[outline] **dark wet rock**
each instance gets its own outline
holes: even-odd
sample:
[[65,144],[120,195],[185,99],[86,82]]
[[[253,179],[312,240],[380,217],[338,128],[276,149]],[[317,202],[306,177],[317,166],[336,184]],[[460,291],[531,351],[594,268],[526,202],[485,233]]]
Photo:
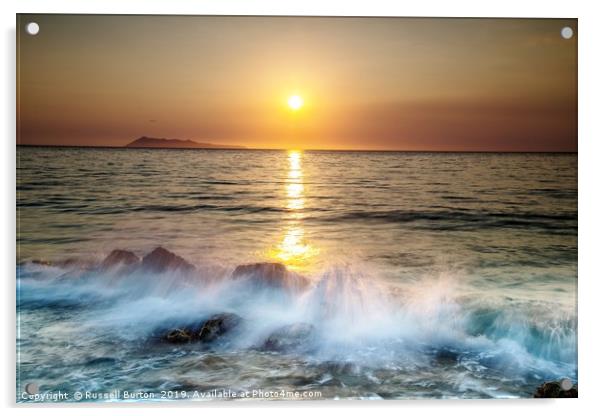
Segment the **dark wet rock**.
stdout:
[[49,261],[48,260],[34,259],[35,260],[31,260],[31,264],[43,266],[52,266],[52,263]]
[[315,337],[315,328],[313,325],[305,323],[294,323],[296,324],[287,325],[280,328],[271,333],[264,343],[263,350],[282,352],[287,352],[301,349],[305,349],[309,347]]
[[232,274],[232,279],[247,279],[254,284],[261,287],[267,287],[283,289],[295,291],[300,291],[304,289],[309,285],[309,281],[304,277],[294,272],[288,270],[283,264],[277,263],[253,263],[255,264],[242,265],[238,266]]
[[170,271],[191,272],[195,270],[195,267],[179,256],[161,247],[158,247],[142,258],[142,265],[143,269],[157,273],[160,273]]
[[177,328],[169,330],[161,336],[161,340],[171,343],[177,344],[193,342],[199,342],[208,343],[216,341],[229,334],[241,324],[243,320],[240,316],[232,313],[221,313],[212,316],[198,324],[181,326]]
[[101,264],[101,269],[107,269],[112,268],[118,266],[132,266],[136,265],[140,263],[140,258],[132,252],[125,250],[115,249],[105,258]]
[[193,335],[189,329],[182,329],[178,328],[170,331],[165,335],[165,341],[176,344],[187,343],[193,341]]
[[215,315],[209,318],[202,326],[198,334],[198,339],[203,342],[211,342],[216,340],[234,329],[242,322],[242,318],[235,314],[231,313],[220,313],[222,314]]
[[106,365],[106,366],[115,364],[117,361],[117,359],[110,357],[96,357],[98,358],[93,358],[89,360],[84,364],[87,366],[102,366]]
[[460,356],[459,352],[452,349],[447,348],[443,348],[435,351],[433,355],[434,360],[437,364],[444,365],[456,365]]
[[569,384],[570,388],[566,389],[566,385],[563,389],[563,382],[554,381],[552,382],[546,382],[539,386],[532,397],[537,398],[578,398],[578,393],[577,386],[573,386]]

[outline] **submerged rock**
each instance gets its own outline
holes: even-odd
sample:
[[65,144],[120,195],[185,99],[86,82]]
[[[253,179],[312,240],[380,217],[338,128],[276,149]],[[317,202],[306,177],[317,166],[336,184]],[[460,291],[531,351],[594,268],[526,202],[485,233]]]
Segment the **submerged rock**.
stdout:
[[263,349],[270,351],[285,352],[307,348],[312,342],[315,336],[315,328],[313,325],[305,323],[296,323],[294,324],[284,326],[272,332],[263,344]]
[[564,380],[559,382],[557,381],[550,382],[546,382],[539,386],[532,397],[536,398],[578,398],[578,391],[576,386],[573,386],[571,382],[567,380]]
[[42,260],[32,260],[31,264],[42,266],[54,267],[64,269],[78,270],[82,270],[86,271],[93,270],[97,264],[93,261],[84,259],[76,258],[68,258],[54,261]]
[[199,342],[208,343],[216,341],[228,334],[242,323],[242,317],[232,313],[221,313],[211,316],[206,320],[197,325],[190,325],[169,330],[162,338],[165,342],[177,344],[193,342]]
[[[39,259],[35,259],[30,261],[31,264],[43,266],[51,266],[53,265],[51,261]],[[25,264],[28,262],[23,262],[25,263],[21,263],[20,265]]]
[[191,272],[195,270],[195,267],[179,256],[161,247],[158,247],[142,258],[142,265],[143,269],[157,273],[161,273],[169,271]]
[[125,250],[115,249],[105,258],[101,264],[101,269],[107,269],[112,268],[118,266],[131,266],[136,265],[140,263],[140,258],[132,252]]
[[180,328],[169,331],[165,336],[165,340],[170,343],[180,344],[181,343],[187,343],[193,341],[193,336],[191,332],[187,329],[178,329]]
[[199,340],[203,342],[211,342],[226,334],[238,326],[241,322],[242,318],[235,314],[231,313],[222,313],[211,317],[203,324],[198,334]]
[[441,348],[434,351],[433,357],[436,364],[441,365],[456,365],[461,354],[453,349],[449,348]]
[[258,286],[285,289],[295,291],[300,291],[304,289],[309,285],[309,281],[304,277],[294,272],[288,270],[283,264],[277,263],[255,263],[253,264],[243,265],[237,266],[232,275],[232,279],[247,279],[254,284]]

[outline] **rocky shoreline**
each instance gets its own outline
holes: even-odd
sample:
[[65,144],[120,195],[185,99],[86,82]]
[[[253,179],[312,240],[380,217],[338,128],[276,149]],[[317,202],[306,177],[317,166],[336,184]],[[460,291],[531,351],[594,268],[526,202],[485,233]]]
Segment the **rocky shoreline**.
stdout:
[[578,398],[578,390],[577,385],[573,385],[568,379],[563,379],[565,380],[546,382],[538,387],[533,396],[533,398]]
[[[128,281],[139,281],[149,275],[157,275],[157,285],[163,285],[166,291],[192,287],[188,284],[204,277],[196,266],[174,253],[162,247],[157,247],[142,257],[131,251],[120,249],[113,250],[101,261],[82,260],[73,258],[54,262],[44,261],[31,261],[32,264],[58,268],[60,280],[73,278],[92,279],[100,278],[109,286]],[[165,323],[163,326],[155,328],[149,341],[158,346],[178,346],[184,348],[200,348],[228,347],[230,342],[252,324],[248,319],[229,310],[221,310],[216,308],[213,313],[201,316],[192,316],[183,321]],[[315,286],[310,279],[288,269],[281,263],[262,262],[239,265],[221,277],[241,284],[243,288],[258,290],[276,291],[285,295],[298,295]],[[272,328],[247,347],[255,351],[280,354],[291,354],[311,352],[315,345],[318,330],[311,322],[294,322]],[[534,398],[578,398],[578,387],[566,379],[557,381],[547,381],[538,386],[531,396]],[[452,354],[449,365],[453,365],[457,358]]]

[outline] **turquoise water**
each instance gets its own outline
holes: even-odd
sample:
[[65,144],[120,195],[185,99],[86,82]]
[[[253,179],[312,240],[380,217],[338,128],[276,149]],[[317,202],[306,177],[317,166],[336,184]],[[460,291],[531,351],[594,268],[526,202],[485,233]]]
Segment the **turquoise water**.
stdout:
[[[216,389],[312,392],[314,398],[529,397],[542,381],[568,377],[577,382],[576,331],[577,239],[577,154],[538,154],[106,149],[19,147],[17,176],[18,244],[17,262],[19,330],[18,392],[25,383],[35,381],[43,392],[133,390],[142,392],[181,391],[209,392]],[[221,311],[235,313],[244,319],[244,327],[226,343],[171,345],[150,342],[159,328],[189,320],[201,320]],[[94,268],[114,249],[127,249],[141,257],[158,246],[165,247],[196,266],[194,279],[185,279],[177,273],[139,273],[117,277]],[[239,285],[229,277],[238,264],[278,262],[309,279],[307,290],[293,294]],[[308,323],[314,330],[308,349],[277,353],[257,347],[283,324]]]

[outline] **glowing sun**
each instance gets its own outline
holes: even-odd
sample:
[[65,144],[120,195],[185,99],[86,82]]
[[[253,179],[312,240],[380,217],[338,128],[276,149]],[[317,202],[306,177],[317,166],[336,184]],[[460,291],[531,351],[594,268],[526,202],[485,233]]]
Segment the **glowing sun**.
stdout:
[[288,104],[291,109],[295,111],[298,110],[302,107],[304,103],[302,98],[298,95],[291,95],[288,100]]

